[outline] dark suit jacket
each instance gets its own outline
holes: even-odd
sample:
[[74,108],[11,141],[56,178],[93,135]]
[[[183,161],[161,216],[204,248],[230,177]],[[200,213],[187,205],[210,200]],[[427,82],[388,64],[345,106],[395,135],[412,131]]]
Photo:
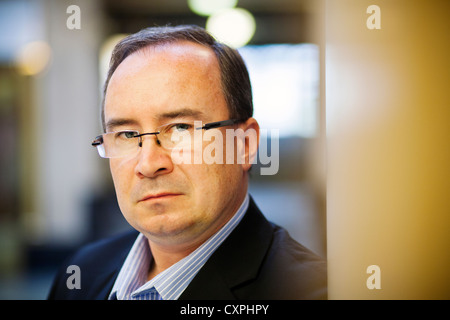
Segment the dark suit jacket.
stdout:
[[[325,262],[313,253],[292,239],[284,229],[267,221],[251,198],[248,210],[240,223],[208,260],[180,297],[180,299],[218,299],[222,300],[239,299],[327,299],[326,281],[327,279]],[[65,263],[56,277],[49,295],[48,299],[107,299],[117,276],[137,236],[138,232],[134,231],[89,245],[80,250]],[[81,289],[68,289],[66,283],[72,272],[66,273],[68,265],[76,265],[80,267]]]

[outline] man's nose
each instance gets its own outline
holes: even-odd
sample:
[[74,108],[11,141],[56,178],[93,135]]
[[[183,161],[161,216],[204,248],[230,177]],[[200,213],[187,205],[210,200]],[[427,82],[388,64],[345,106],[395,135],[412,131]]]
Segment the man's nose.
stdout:
[[135,173],[142,178],[153,178],[159,175],[166,174],[172,172],[174,164],[173,163],[169,152],[160,145],[157,135],[148,135],[146,136],[142,136],[141,139],[138,157],[138,162],[135,169]]

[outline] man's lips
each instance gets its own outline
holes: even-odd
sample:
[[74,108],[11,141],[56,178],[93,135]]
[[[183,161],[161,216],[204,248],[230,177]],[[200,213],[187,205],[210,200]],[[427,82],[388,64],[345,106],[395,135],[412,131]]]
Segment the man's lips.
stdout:
[[146,201],[157,200],[164,199],[168,199],[177,196],[181,195],[181,193],[164,192],[164,193],[153,194],[147,195],[140,199],[139,202]]

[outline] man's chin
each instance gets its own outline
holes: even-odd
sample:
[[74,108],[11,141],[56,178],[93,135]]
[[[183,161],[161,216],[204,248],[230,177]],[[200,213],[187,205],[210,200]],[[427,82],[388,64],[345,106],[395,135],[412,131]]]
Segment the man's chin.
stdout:
[[185,236],[192,233],[197,223],[193,220],[187,219],[187,215],[186,212],[180,211],[159,211],[156,213],[152,213],[151,216],[147,216],[137,222],[135,228],[146,236],[149,240],[153,240],[157,242],[163,241],[168,243],[179,242],[181,238],[185,238]]

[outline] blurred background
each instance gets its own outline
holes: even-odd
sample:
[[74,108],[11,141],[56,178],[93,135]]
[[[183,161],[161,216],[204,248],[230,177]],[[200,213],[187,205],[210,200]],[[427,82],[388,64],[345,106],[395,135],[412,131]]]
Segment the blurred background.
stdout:
[[208,28],[218,39],[238,48],[247,64],[253,85],[255,117],[268,134],[270,151],[270,129],[278,129],[280,136],[279,171],[274,175],[260,175],[260,163],[252,171],[250,192],[269,219],[287,228],[294,238],[320,255],[326,258],[325,219],[324,152],[325,120],[323,91],[323,0],[232,0],[210,1],[166,0],[0,0],[0,299],[45,299],[56,269],[65,257],[82,244],[120,232],[130,228],[118,209],[107,160],[101,159],[90,145],[93,138],[101,133],[100,110],[101,93],[111,51],[115,43],[124,36],[149,26],[164,25],[193,24]]
[[[450,79],[449,0],[219,0],[211,1],[171,0],[160,1],[78,0],[0,0],[0,299],[45,299],[57,267],[66,256],[83,244],[130,228],[118,210],[107,161],[99,158],[90,143],[100,132],[100,110],[101,92],[110,53],[115,43],[125,35],[153,25],[195,24],[205,27],[221,40],[237,48],[248,65],[254,93],[255,116],[270,137],[272,129],[279,129],[279,171],[274,175],[261,175],[259,169],[267,165],[258,163],[252,171],[250,192],[268,218],[287,228],[294,238],[327,259],[330,299],[450,299],[450,147],[450,97],[448,90]],[[367,267],[375,264],[381,271],[381,289],[369,289]],[[367,9],[374,5],[378,6],[378,16]],[[377,19],[379,29],[369,27]]]

